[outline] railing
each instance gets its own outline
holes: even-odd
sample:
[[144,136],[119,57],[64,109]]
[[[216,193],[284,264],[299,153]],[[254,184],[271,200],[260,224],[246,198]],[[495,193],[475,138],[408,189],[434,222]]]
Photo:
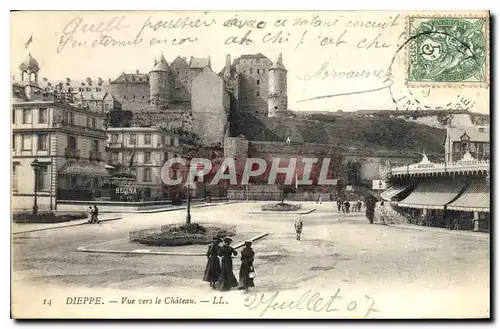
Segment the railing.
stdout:
[[392,175],[416,174],[433,173],[457,172],[464,171],[489,171],[490,167],[490,160],[460,160],[452,163],[421,163],[404,166],[393,168],[391,170]]
[[68,158],[79,158],[80,156],[80,150],[72,148],[65,148],[65,157]]
[[108,144],[108,147],[111,148],[123,148],[124,146],[125,145],[121,142],[112,142]]

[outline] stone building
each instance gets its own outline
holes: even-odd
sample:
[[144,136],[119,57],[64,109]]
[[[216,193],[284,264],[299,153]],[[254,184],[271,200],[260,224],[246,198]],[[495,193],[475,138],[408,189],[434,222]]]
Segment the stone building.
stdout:
[[109,128],[107,131],[107,149],[109,164],[118,169],[127,169],[135,177],[135,181],[130,183],[135,189],[136,193],[140,193],[140,199],[144,201],[163,199],[168,197],[165,191],[162,187],[161,176],[161,170],[164,163],[169,159],[182,156],[183,150],[178,137],[167,133],[161,129],[149,127],[127,127],[125,128]]
[[455,162],[463,158],[466,153],[470,153],[473,158],[479,160],[490,160],[490,136],[488,127],[476,126],[454,126],[452,127],[448,127],[446,132],[445,149],[445,161],[450,163]]
[[100,197],[100,189],[103,183],[110,175],[106,168],[105,146],[106,138],[103,126],[104,116],[102,109],[79,106],[65,96],[61,98],[59,94],[40,86],[38,76],[40,69],[37,61],[29,54],[27,59],[20,64],[21,81],[12,83],[13,102],[12,107],[12,208],[19,210],[32,210],[36,190],[38,207],[42,210],[56,209],[59,201],[71,199],[90,199]]

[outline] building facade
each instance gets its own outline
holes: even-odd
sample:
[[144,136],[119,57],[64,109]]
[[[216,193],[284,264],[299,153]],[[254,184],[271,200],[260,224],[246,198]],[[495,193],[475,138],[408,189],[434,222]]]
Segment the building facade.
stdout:
[[107,151],[109,164],[119,170],[126,171],[133,175],[134,181],[126,183],[128,187],[132,187],[132,189],[124,189],[124,191],[133,191],[137,198],[136,201],[147,201],[165,199],[169,197],[167,191],[162,187],[161,172],[163,164],[169,159],[182,156],[183,152],[183,148],[179,142],[179,138],[160,129],[148,127],[128,127],[126,128],[109,128],[107,131]]
[[77,106],[70,100],[62,99],[56,94],[48,92],[38,84],[39,65],[37,61],[30,55],[20,64],[21,81],[13,83],[12,88],[13,97],[12,108],[12,173],[13,209],[27,210],[32,208],[36,191],[39,209],[56,209],[58,200],[77,198],[98,198],[103,181],[110,175],[105,167],[105,149],[106,137],[103,126],[104,122],[104,115],[101,110]]
[[490,160],[490,140],[489,127],[477,126],[454,126],[447,128],[446,132],[445,149],[445,161],[451,163],[455,162],[462,159],[466,153],[470,153],[473,158],[479,160]]

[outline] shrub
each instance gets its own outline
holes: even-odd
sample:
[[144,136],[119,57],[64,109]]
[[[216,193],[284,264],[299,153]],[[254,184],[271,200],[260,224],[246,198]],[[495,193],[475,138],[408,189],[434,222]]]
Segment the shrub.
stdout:
[[261,208],[262,211],[295,211],[300,210],[302,206],[298,204],[278,203],[276,204],[272,204],[262,205]]
[[84,213],[76,214],[72,214],[56,215],[52,212],[42,212],[35,215],[31,213],[23,212],[25,213],[17,213],[13,215],[13,221],[19,223],[56,223],[67,222],[72,220],[83,219],[88,216]]

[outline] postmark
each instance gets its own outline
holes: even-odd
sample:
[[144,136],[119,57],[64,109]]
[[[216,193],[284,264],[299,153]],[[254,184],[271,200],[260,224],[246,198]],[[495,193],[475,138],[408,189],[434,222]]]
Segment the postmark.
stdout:
[[410,40],[407,53],[407,82],[409,86],[430,86],[434,85],[443,86],[473,86],[477,87],[489,84],[489,49],[488,45],[489,31],[488,17],[424,17],[408,16],[408,35]]

